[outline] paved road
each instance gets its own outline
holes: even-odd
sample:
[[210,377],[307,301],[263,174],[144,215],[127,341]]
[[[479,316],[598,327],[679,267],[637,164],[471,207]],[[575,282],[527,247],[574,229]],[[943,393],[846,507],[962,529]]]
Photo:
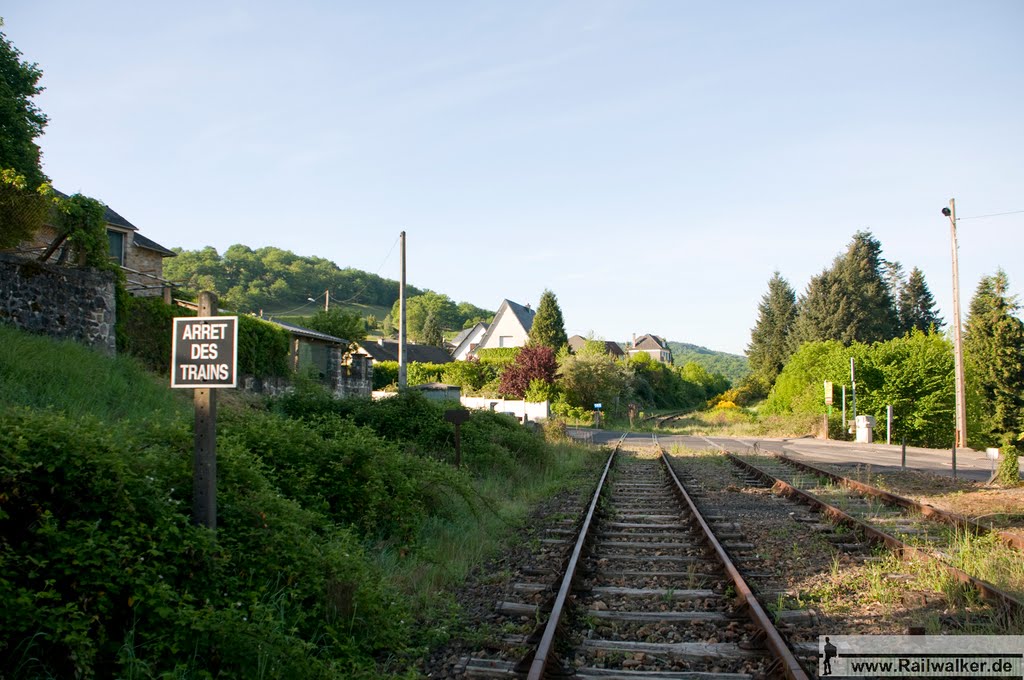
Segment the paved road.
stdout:
[[[739,453],[751,450],[756,445],[760,451],[783,452],[797,459],[809,462],[856,465],[870,464],[874,469],[901,469],[901,446],[880,444],[860,444],[851,442],[829,441],[807,438],[785,439],[765,439],[676,435],[659,435],[659,441],[668,451],[675,444],[694,449],[717,448]],[[948,476],[952,476],[952,451],[907,446],[907,469]],[[991,476],[993,464],[984,453],[967,449],[960,449],[956,451],[958,477],[986,482]],[[596,444],[614,443],[623,433],[599,430],[569,429],[573,438],[589,438]],[[629,434],[628,439],[651,439],[651,434]]]

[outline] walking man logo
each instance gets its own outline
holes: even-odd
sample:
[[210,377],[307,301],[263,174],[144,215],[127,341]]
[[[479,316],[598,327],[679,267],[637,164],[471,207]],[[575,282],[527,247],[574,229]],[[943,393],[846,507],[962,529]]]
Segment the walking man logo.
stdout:
[[824,676],[831,675],[832,671],[831,662],[837,655],[837,647],[830,642],[830,639],[827,635],[825,638],[823,667],[821,675]]

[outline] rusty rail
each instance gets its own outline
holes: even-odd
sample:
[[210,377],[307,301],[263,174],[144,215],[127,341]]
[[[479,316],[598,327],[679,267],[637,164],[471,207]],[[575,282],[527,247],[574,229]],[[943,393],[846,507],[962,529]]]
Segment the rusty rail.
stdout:
[[1019,550],[1024,550],[1024,538],[1000,530],[987,527],[967,517],[907,498],[817,467],[794,459],[784,454],[776,454],[779,459],[790,465],[810,473],[825,477],[840,485],[860,493],[878,498],[887,503],[918,512],[926,518],[948,524],[958,528],[970,530],[979,534],[992,533],[1008,545]]
[[757,476],[772,485],[772,489],[781,494],[796,498],[820,510],[838,522],[858,529],[871,540],[883,544],[906,557],[914,557],[931,562],[943,568],[960,582],[974,587],[982,597],[1002,605],[1011,616],[1019,617],[1024,616],[1024,603],[1013,595],[991,584],[976,578],[927,551],[913,546],[852,516],[840,509],[766,472],[729,452],[724,453],[733,463]]
[[568,561],[562,581],[539,643],[530,660],[528,655],[520,664],[530,663],[527,680],[540,680],[544,677],[554,645],[555,638],[566,603],[575,581],[578,564],[589,536],[593,518],[613,461],[626,435],[624,433],[609,455],[582,524],[572,553]]
[[738,595],[742,601],[750,618],[765,634],[765,642],[781,666],[781,670],[789,680],[807,680],[809,676],[789,648],[748,585],[709,526],[669,463],[665,452],[655,438],[655,443],[661,454],[660,458],[674,484],[677,494],[685,501],[695,521],[701,529],[708,544],[714,552],[735,586]]

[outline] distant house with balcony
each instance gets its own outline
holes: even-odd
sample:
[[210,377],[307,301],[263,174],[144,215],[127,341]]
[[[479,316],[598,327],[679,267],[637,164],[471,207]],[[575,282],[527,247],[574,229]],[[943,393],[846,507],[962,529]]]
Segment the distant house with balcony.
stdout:
[[529,305],[523,305],[504,299],[498,309],[492,322],[481,337],[476,351],[483,349],[521,347],[526,345],[535,314]]
[[643,353],[647,354],[657,361],[671,365],[673,361],[672,353],[668,346],[667,342],[658,336],[651,334],[646,334],[638,337],[634,335],[631,346],[627,348],[627,354],[631,357]]

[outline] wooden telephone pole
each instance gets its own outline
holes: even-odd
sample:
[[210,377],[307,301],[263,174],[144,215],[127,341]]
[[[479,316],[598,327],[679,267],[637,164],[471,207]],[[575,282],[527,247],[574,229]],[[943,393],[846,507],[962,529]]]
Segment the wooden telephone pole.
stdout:
[[967,447],[965,381],[963,362],[958,265],[958,252],[956,224],[955,199],[950,198],[949,207],[943,209],[942,213],[949,218],[951,234],[952,269],[953,291],[953,326],[954,348],[955,390],[955,446],[962,448]]

